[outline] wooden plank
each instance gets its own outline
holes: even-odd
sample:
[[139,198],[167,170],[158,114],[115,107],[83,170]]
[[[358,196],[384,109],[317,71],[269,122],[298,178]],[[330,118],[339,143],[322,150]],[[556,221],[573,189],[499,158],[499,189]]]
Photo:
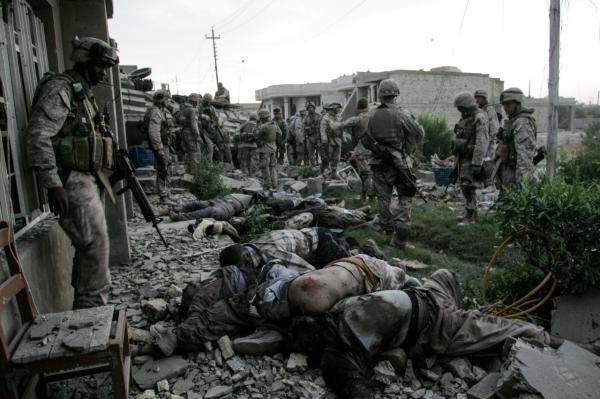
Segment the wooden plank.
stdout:
[[104,307],[97,308],[98,317],[97,318],[98,322],[94,325],[92,338],[90,344],[89,351],[104,350],[108,348],[110,340],[110,335],[114,311],[114,305],[102,306]]
[[[79,323],[84,313],[80,310],[70,312],[72,313],[68,321],[63,323],[60,327],[60,332],[59,330],[58,336],[51,350],[49,355],[49,359],[52,359],[60,357],[66,357],[77,354],[81,353],[83,352],[75,352],[63,345],[65,338],[72,334],[75,331],[68,327],[71,323]],[[85,335],[88,330],[91,337],[91,330],[85,329],[80,329],[76,331],[79,334]]]
[[[26,333],[21,342],[15,351],[11,361],[15,364],[25,364],[33,361],[47,359],[49,356],[57,337],[59,331],[54,331],[47,336],[47,344],[42,346],[43,340],[30,338],[30,332]],[[69,312],[65,312],[42,315],[38,315],[35,320],[31,328],[45,328],[46,323],[54,325],[58,328],[62,324],[64,319],[69,319],[71,311]]]
[[16,274],[11,277],[0,285],[0,310],[11,301],[11,299],[15,297],[18,292],[25,288],[24,280],[22,274]]

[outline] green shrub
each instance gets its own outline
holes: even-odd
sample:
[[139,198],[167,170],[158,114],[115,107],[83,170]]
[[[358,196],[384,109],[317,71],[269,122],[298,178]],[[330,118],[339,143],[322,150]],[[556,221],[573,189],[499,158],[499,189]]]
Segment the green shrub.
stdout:
[[452,143],[454,135],[445,118],[430,116],[418,116],[418,121],[424,129],[425,133],[425,137],[421,146],[421,152],[425,160],[428,162],[430,156],[437,152],[439,157],[443,159],[453,154],[452,153]]
[[583,139],[583,148],[581,152],[571,159],[560,162],[558,168],[558,173],[563,176],[568,183],[572,183],[577,181],[584,182],[600,183],[600,122],[592,122],[585,130],[585,135]]
[[193,166],[193,182],[190,191],[200,200],[206,200],[225,195],[231,193],[231,190],[224,186],[221,177],[220,177],[223,171],[221,164],[210,162],[205,158],[203,157]]
[[487,292],[488,301],[492,303],[497,300],[502,299],[508,295],[508,298],[504,302],[508,304],[522,297],[528,293],[542,281],[546,274],[539,269],[528,264],[518,262],[509,266],[502,268],[494,268],[490,274]]
[[272,231],[273,227],[272,223],[268,221],[265,215],[265,211],[263,205],[256,205],[247,212],[243,221],[237,229],[243,240],[243,242],[247,242],[268,231]]
[[[552,182],[546,179],[540,180],[525,180],[520,187],[505,193],[495,206],[503,235],[506,237],[515,232],[524,229],[532,229],[543,232],[551,239],[557,250],[558,259],[550,269],[559,282],[560,293],[580,293],[592,287],[600,288],[600,258],[599,254],[600,238],[600,185],[577,182],[569,184],[559,177]],[[521,237],[515,243],[520,246],[530,263],[543,268],[545,263],[544,259],[548,259],[548,250],[539,238]]]
[[303,178],[307,178],[316,177],[320,175],[319,169],[318,168],[307,165],[308,166],[303,166],[299,171],[299,176]]

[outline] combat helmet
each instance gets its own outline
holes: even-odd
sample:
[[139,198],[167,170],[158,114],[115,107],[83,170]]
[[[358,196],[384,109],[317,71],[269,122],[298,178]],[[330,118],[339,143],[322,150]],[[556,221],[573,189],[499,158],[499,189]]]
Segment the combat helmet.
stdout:
[[473,95],[469,92],[463,92],[459,94],[455,98],[454,102],[454,106],[458,108],[472,108],[477,107],[477,104]]
[[270,117],[270,112],[265,108],[263,108],[258,111],[258,117],[261,119]]
[[209,93],[205,93],[202,98],[203,101],[210,102],[213,100],[212,95]]
[[482,97],[486,99],[488,98],[488,94],[486,90],[482,89],[479,89],[475,91],[473,95],[475,97]]
[[200,102],[201,98],[200,94],[196,93],[191,93],[188,97],[188,101],[192,102],[192,101],[197,103]]
[[257,121],[258,120],[258,116],[256,112],[255,114],[254,112],[249,114],[249,120],[253,121]]
[[315,110],[316,108],[316,107],[315,103],[309,101],[309,102],[306,103],[306,110],[308,110],[308,108],[313,107]]
[[380,82],[378,89],[378,94],[379,98],[380,98],[388,96],[398,96],[400,93],[399,87],[397,83],[392,79],[385,79]]
[[118,50],[102,40],[91,37],[81,37],[75,36],[72,41],[72,53],[70,59],[76,63],[84,63],[90,61],[100,61],[112,66],[113,66],[119,63],[119,58],[117,54]]
[[504,90],[500,95],[500,103],[506,103],[504,102],[514,101],[520,104],[522,103],[524,99],[524,95],[522,91],[518,88],[514,87]]
[[164,100],[169,98],[170,96],[169,92],[165,90],[159,89],[154,92],[152,99],[154,104],[161,103],[164,101]]

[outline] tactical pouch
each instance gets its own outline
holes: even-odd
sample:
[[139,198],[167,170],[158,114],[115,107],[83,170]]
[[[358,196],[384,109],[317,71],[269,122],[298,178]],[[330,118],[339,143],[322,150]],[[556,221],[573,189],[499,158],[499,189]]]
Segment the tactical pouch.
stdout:
[[465,139],[455,138],[453,141],[453,145],[455,153],[462,155],[467,152],[467,139]]
[[85,172],[89,172],[89,143],[87,137],[79,137],[69,136],[66,137],[55,139],[53,145],[57,159],[57,163],[63,168],[70,170],[76,170]]
[[113,142],[112,138],[108,137],[104,137],[102,138],[103,144],[103,158],[102,167],[106,169],[112,169],[114,165],[113,152]]
[[104,155],[104,148],[103,139],[100,135],[96,135],[94,139],[95,139],[94,165],[99,169],[103,164],[104,158],[103,153]]

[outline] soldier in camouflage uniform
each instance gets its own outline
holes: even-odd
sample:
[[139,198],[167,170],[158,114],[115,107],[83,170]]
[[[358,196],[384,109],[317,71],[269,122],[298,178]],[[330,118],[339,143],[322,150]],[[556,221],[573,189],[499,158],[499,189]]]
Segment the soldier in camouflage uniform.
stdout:
[[[39,84],[34,97],[31,115],[26,131],[26,142],[29,164],[38,174],[40,183],[47,189],[50,209],[60,217],[59,222],[75,248],[71,285],[75,288],[73,308],[86,308],[107,304],[110,285],[109,258],[109,240],[101,192],[102,188],[110,189],[102,169],[112,167],[113,146],[112,137],[103,137],[95,120],[98,110],[91,87],[107,79],[107,70],[118,63],[117,51],[101,39],[87,37],[74,37],[71,59],[74,63],[73,68],[63,73],[46,77]],[[94,154],[90,154],[91,147],[95,148]]]
[[[385,79],[380,83],[378,91],[381,105],[375,110],[370,113],[367,132],[361,139],[366,148],[372,151],[371,167],[373,172],[373,186],[378,197],[379,209],[379,223],[384,231],[394,230],[391,244],[401,247],[405,246],[410,233],[412,197],[416,194],[416,186],[414,177],[411,172],[412,162],[411,156],[424,136],[424,130],[414,119],[411,115],[395,104],[395,100],[399,93],[399,87],[393,79]],[[394,188],[397,190],[399,210],[396,214],[391,214],[390,205]]]
[[144,116],[144,125],[147,133],[150,146],[154,153],[155,158],[156,180],[156,189],[159,195],[161,203],[169,205],[176,205],[170,200],[169,179],[169,172],[168,168],[170,161],[169,152],[170,144],[170,135],[166,113],[167,113],[166,106],[170,94],[164,90],[156,90],[153,95],[153,106],[148,109]]
[[325,108],[328,111],[322,117],[320,125],[321,144],[323,149],[324,148],[321,166],[321,171],[324,175],[329,169],[330,173],[330,177],[334,179],[339,179],[339,175],[337,173],[337,168],[341,157],[342,137],[342,132],[343,124],[339,122],[338,115],[342,107],[340,103],[331,103]]
[[[285,157],[286,147],[286,143],[288,139],[288,126],[283,118],[282,113],[280,108],[274,108],[273,112],[274,114],[273,118],[273,122],[277,124],[282,134],[280,140],[277,144],[277,157],[279,165],[283,165]],[[288,163],[291,165],[292,164],[288,159]]]
[[[212,100],[212,96],[208,93],[203,95],[201,103],[198,107],[198,112],[206,147],[205,152],[205,156],[209,161],[213,161],[215,157],[215,151],[219,152],[215,147],[215,143],[217,140],[217,134],[216,125],[218,127],[219,119],[215,109],[211,104]],[[220,155],[216,156],[220,159]]]
[[484,158],[483,166],[486,179],[485,186],[493,184],[490,178],[494,167],[494,161],[493,161],[496,145],[496,137],[499,130],[500,123],[498,114],[496,111],[494,106],[487,101],[488,95],[486,90],[480,89],[477,89],[474,94],[475,99],[479,107],[487,114],[489,123],[489,133],[488,135],[489,139],[488,148]]
[[483,187],[485,176],[483,169],[484,159],[488,150],[489,135],[489,119],[487,114],[478,106],[472,93],[465,92],[459,94],[455,99],[454,104],[461,114],[461,118],[455,129],[454,149],[457,161],[456,165],[463,195],[465,199],[466,214],[462,222],[471,224],[478,222],[476,195],[476,189]]
[[303,124],[303,120],[306,115],[306,110],[301,110],[299,114],[294,117],[290,123],[288,134],[288,160],[291,164],[299,166],[304,162],[304,166],[308,164],[307,154],[305,146],[305,141]]
[[281,132],[277,124],[269,120],[270,115],[268,110],[262,108],[258,113],[260,124],[257,135],[258,141],[258,150],[260,158],[260,165],[264,187],[265,189],[274,190],[277,188],[277,169],[276,146],[277,141],[281,139]]
[[498,167],[496,178],[501,190],[505,190],[515,186],[525,177],[532,176],[535,169],[533,159],[536,153],[537,126],[533,115],[533,109],[523,108],[522,103],[525,95],[519,88],[510,88],[503,91],[500,96],[500,101],[508,118],[498,133],[499,142],[496,151],[496,160]]
[[369,117],[368,106],[368,102],[366,98],[362,98],[358,100],[357,109],[357,115],[349,118],[343,122],[343,129],[351,129],[351,133],[353,148],[349,160],[350,164],[356,169],[360,176],[362,185],[361,190],[361,198],[363,201],[367,199],[367,196],[372,197],[376,196],[373,190],[372,177],[372,172],[369,163],[371,156],[371,151],[365,148],[360,140],[367,130]]
[[240,129],[238,148],[238,158],[242,172],[250,176],[254,176],[256,170],[255,170],[257,150],[256,138],[257,130],[257,113],[251,113],[248,121],[243,124]]
[[320,115],[316,111],[315,103],[309,102],[306,107],[307,111],[307,115],[303,120],[304,137],[305,137],[307,155],[311,166],[316,166],[316,157],[319,152],[320,146]]
[[189,95],[188,101],[190,106],[182,110],[178,116],[179,116],[182,127],[181,136],[182,134],[182,144],[184,155],[184,159],[187,173],[191,173],[193,169],[194,164],[199,161],[202,154],[202,150],[204,146],[203,139],[199,127],[198,109],[197,109],[200,99],[200,94],[193,93]]

